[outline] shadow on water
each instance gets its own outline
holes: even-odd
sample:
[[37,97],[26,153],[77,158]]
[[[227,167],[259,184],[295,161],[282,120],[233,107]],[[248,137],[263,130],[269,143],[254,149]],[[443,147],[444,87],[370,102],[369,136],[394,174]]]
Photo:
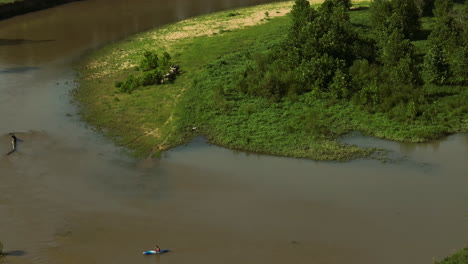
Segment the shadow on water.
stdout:
[[26,251],[20,250],[13,250],[11,251],[7,251],[2,253],[4,257],[5,256],[22,256],[26,255]]
[[43,40],[39,40],[21,39],[0,39],[0,46],[14,45],[31,44],[38,43],[49,42],[56,41],[52,39]]
[[38,67],[25,66],[23,67],[15,67],[0,69],[0,74],[5,74],[18,73],[22,73],[30,71],[37,70],[40,68]]
[[351,11],[360,11],[367,10],[370,8],[367,6],[357,6],[353,7],[353,5],[350,10]]

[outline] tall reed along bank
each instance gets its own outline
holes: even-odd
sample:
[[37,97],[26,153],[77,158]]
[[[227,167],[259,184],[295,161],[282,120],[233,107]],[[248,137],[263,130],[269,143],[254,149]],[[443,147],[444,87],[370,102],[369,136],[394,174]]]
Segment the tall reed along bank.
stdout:
[[0,20],[23,14],[48,8],[62,4],[75,1],[81,1],[79,0],[0,0]]
[[[356,131],[369,136],[405,142],[421,142],[433,140],[454,133],[468,131],[468,94],[466,20],[460,19],[466,14],[467,4],[438,1],[431,3],[396,0],[375,2],[328,0],[322,3],[299,0],[293,2],[282,2],[222,12],[194,18],[139,34],[94,53],[79,65],[79,87],[74,94],[80,105],[83,119],[139,156],[154,156],[160,152],[189,141],[195,136],[200,135],[221,146],[251,152],[319,160],[347,160],[367,156],[382,157],[382,151],[372,148],[363,148],[343,143],[341,139],[350,133]],[[163,80],[173,65],[178,67],[178,73]]]

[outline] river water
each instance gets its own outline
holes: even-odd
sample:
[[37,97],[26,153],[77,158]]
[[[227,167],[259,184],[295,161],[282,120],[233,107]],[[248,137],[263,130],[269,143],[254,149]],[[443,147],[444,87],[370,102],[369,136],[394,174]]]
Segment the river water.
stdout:
[[[164,153],[162,159],[141,161],[130,158],[123,151],[79,121],[75,108],[70,102],[69,93],[75,86],[72,64],[87,53],[104,45],[149,28],[217,10],[266,2],[261,0],[86,0],[0,21],[0,153],[7,153],[10,148],[9,132],[15,132],[20,140],[17,153],[0,156],[0,238],[9,256],[0,259],[1,264],[46,263],[177,263],[277,263],[416,264],[431,263],[468,244],[468,134],[458,134],[430,144],[401,144],[354,135],[346,139],[349,143],[387,148],[391,151],[392,161],[360,160],[345,163],[323,162],[256,155],[228,150],[207,144],[201,139]],[[156,243],[173,251],[160,256],[142,256],[140,252],[152,248]]]

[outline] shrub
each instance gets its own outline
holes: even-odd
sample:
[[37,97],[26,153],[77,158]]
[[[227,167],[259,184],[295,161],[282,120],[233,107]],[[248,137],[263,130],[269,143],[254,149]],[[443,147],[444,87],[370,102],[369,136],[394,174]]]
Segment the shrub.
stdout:
[[145,86],[161,84],[164,75],[168,68],[171,63],[171,58],[170,53],[164,52],[160,62],[158,55],[153,52],[149,51],[145,51],[143,55],[144,56],[140,63],[139,69],[143,70],[143,74],[139,77],[129,74],[125,81],[119,81],[115,82],[115,87],[119,89],[121,92],[130,93],[137,89],[140,86]]
[[238,12],[231,12],[227,14],[227,17],[231,17],[240,15],[240,13]]
[[423,69],[422,73],[425,83],[443,84],[447,81],[450,76],[450,70],[448,61],[445,54],[440,46],[435,45],[430,48],[428,52],[424,58]]
[[121,82],[119,89],[121,92],[130,93],[137,89],[140,85],[140,83],[139,79],[132,74],[129,74],[127,78],[124,82]]
[[432,11],[434,7],[434,4],[435,0],[414,0],[416,6],[419,12],[419,15],[422,16],[430,16],[433,14]]
[[157,69],[159,65],[159,59],[157,55],[153,52],[149,51],[145,51],[143,55],[144,57],[140,63],[140,64],[139,68],[143,71],[147,71],[155,69]]
[[163,76],[162,72],[158,69],[153,69],[155,70],[152,70],[144,72],[141,78],[141,85],[146,86],[158,84],[160,84]]
[[420,12],[414,1],[406,0],[374,0],[371,5],[371,21],[374,28],[378,34],[382,33],[385,35],[391,34],[393,31],[397,30],[404,35],[404,38],[412,38],[420,29],[421,25],[419,17]]
[[171,57],[169,53],[165,52],[164,52],[162,57],[160,61],[160,67],[159,67],[161,70],[166,69],[170,66],[171,62]]

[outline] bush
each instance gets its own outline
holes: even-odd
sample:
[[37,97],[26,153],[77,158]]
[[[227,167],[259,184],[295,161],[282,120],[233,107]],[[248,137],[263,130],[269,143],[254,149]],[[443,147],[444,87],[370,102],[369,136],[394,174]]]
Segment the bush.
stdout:
[[155,69],[157,69],[159,65],[159,59],[157,55],[153,52],[149,51],[145,51],[143,55],[144,57],[140,63],[140,64],[139,68],[143,71],[147,71]]
[[155,70],[152,70],[144,72],[141,78],[141,85],[146,86],[158,84],[160,84],[163,76],[162,72],[158,69],[153,69]]
[[340,5],[344,6],[346,9],[350,9],[352,5],[351,2],[351,0],[332,0],[333,4],[337,6]]
[[453,53],[451,61],[451,70],[453,74],[452,82],[456,84],[467,85],[468,83],[468,47],[468,43],[466,43],[466,45],[458,47],[457,49],[453,51]]
[[160,62],[160,67],[159,67],[162,71],[162,69],[166,69],[170,66],[171,62],[171,57],[169,53],[165,52],[164,52]]
[[380,67],[377,65],[369,63],[369,61],[365,59],[355,60],[353,64],[349,69],[349,74],[352,78],[351,81],[353,92],[357,92],[369,84],[377,80],[379,76],[380,72]]
[[231,17],[241,15],[241,13],[237,12],[231,12],[227,14],[227,17]]
[[388,35],[397,30],[404,35],[404,38],[412,38],[420,29],[421,25],[419,17],[420,12],[414,1],[406,0],[374,0],[371,5],[371,22],[378,35],[382,34]]
[[466,5],[458,11],[454,10],[453,1],[447,0],[436,0],[434,9],[435,21],[435,26],[429,37],[431,47],[425,58],[424,65],[424,76],[427,83],[445,84],[444,83],[464,85],[468,83],[468,75],[467,71],[468,63],[468,5]]
[[433,12],[434,4],[435,0],[414,0],[416,6],[419,12],[420,17],[425,16],[432,16],[433,14],[432,10]]
[[137,89],[140,86],[147,86],[161,84],[164,75],[168,68],[171,63],[171,58],[170,53],[164,52],[160,62],[159,57],[153,52],[149,51],[145,51],[139,67],[144,73],[139,77],[135,77],[133,74],[129,74],[125,81],[119,81],[115,82],[115,87],[119,89],[121,92],[130,93]]
[[425,83],[429,83],[442,85],[447,81],[450,76],[450,69],[448,61],[445,54],[440,46],[436,45],[433,45],[425,56],[424,58],[423,69],[422,73]]
[[128,93],[132,93],[135,90],[140,86],[140,82],[138,78],[136,78],[133,74],[129,74],[127,78],[124,82],[121,82],[119,89],[122,92]]

